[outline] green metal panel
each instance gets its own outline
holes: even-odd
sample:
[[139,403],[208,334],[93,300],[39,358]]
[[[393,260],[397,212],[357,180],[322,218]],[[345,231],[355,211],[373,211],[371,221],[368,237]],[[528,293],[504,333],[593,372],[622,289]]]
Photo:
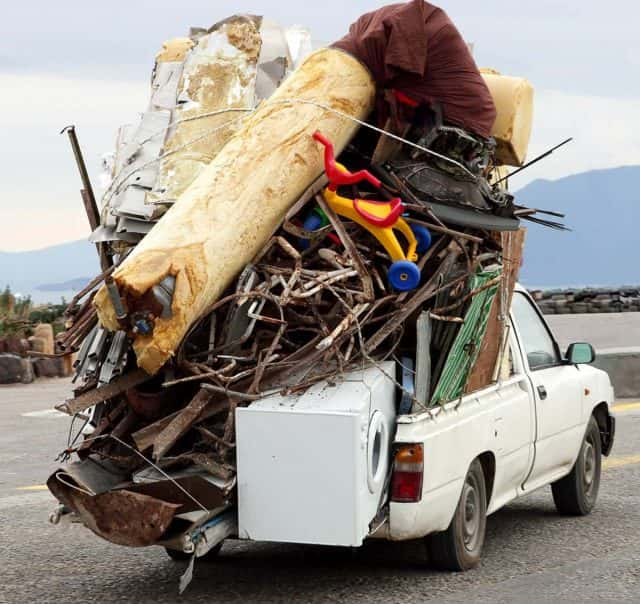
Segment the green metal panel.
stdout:
[[[430,402],[431,405],[443,404],[462,396],[470,372],[478,356],[485,333],[492,304],[498,289],[498,282],[496,284],[474,295],[464,318],[464,322],[455,339]],[[500,275],[502,270],[496,270],[479,272],[472,276],[470,284],[471,291],[479,288]]]

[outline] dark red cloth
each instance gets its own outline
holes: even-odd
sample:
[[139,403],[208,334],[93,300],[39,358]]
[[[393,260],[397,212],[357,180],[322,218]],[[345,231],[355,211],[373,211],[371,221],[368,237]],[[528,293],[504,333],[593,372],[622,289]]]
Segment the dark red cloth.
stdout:
[[348,35],[332,45],[357,58],[368,67],[381,93],[386,89],[395,89],[422,103],[429,104],[439,103],[442,107],[445,122],[458,126],[483,137],[489,137],[496,115],[495,107],[490,93],[478,69],[466,43],[448,16],[442,9],[422,0],[413,0],[410,2],[390,5],[362,16],[351,26]]

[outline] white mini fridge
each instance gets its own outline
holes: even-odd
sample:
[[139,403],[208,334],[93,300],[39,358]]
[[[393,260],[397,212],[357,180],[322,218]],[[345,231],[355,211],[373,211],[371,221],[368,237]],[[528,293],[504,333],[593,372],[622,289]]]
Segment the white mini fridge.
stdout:
[[395,363],[386,361],[381,366],[350,373],[332,384],[321,382],[300,395],[268,397],[236,410],[236,422],[239,538],[255,540],[347,546],[358,546],[369,533],[369,526],[386,497],[391,447],[395,434],[395,385],[390,377],[395,376]]

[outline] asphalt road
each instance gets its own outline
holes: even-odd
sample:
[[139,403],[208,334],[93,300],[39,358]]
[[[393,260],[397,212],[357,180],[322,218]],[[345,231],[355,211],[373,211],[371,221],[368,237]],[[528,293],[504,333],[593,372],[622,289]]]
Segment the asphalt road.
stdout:
[[227,542],[215,564],[196,563],[193,581],[182,598],[178,596],[178,580],[185,566],[169,560],[161,548],[129,549],[103,542],[78,524],[65,528],[51,526],[46,520],[55,503],[41,485],[55,465],[53,459],[66,442],[68,420],[49,411],[54,400],[62,400],[69,387],[65,380],[50,380],[26,386],[0,387],[0,602],[314,602],[492,602],[640,602],[640,404],[619,401],[617,442],[603,474],[598,504],[594,512],[586,518],[563,518],[556,514],[548,487],[510,505],[488,518],[488,531],[482,566],[464,574],[439,573],[428,568],[421,542],[401,543],[371,542],[358,551],[264,543]]

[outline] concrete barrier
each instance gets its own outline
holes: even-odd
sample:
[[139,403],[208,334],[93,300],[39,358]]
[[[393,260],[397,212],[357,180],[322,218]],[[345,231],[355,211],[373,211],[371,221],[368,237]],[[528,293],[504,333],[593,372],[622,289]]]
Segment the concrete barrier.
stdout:
[[596,353],[596,359],[593,365],[598,368],[606,371],[609,375],[615,390],[616,397],[625,398],[640,397],[640,347],[628,347],[624,348],[611,348],[598,350]]
[[567,289],[535,290],[529,290],[545,315],[563,315],[570,314],[640,312],[640,286],[625,286],[616,288],[589,288]]
[[568,345],[573,342],[590,342],[596,350],[596,359],[594,366],[606,371],[610,376],[617,398],[640,397],[640,312],[625,313],[554,315],[545,317],[560,346],[562,353],[566,350]]

